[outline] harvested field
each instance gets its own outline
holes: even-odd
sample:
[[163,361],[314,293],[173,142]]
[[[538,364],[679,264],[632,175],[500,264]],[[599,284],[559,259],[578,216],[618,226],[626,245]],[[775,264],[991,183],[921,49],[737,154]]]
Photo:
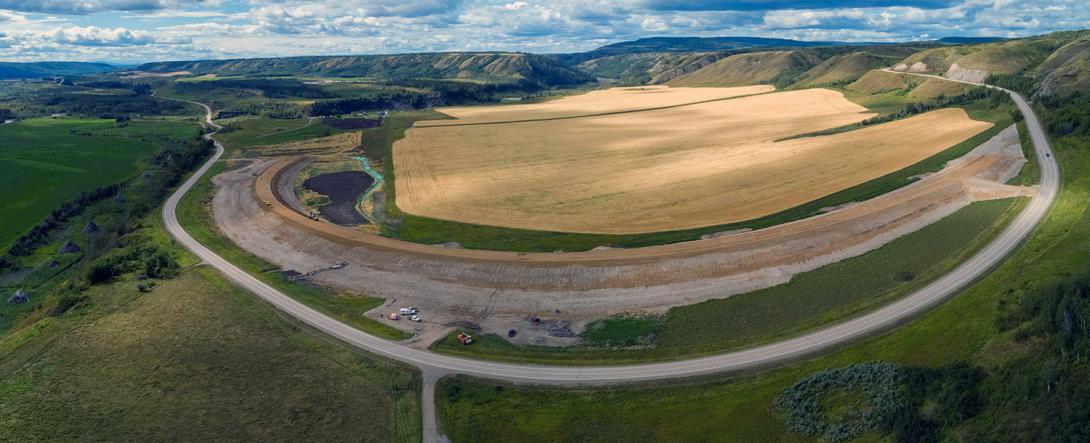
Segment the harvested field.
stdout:
[[476,106],[439,108],[440,111],[458,120],[419,121],[416,126],[438,126],[503,122],[517,120],[532,120],[562,118],[676,106],[698,102],[771,92],[775,89],[767,84],[743,87],[719,88],[670,88],[662,86],[647,86],[623,88],[615,88],[590,92],[541,103],[495,106]]
[[[498,124],[411,128],[394,147],[397,207],[410,214],[476,224],[548,231],[611,234],[658,232],[738,222],[777,213],[898,170],[928,158],[990,127],[991,123],[972,121],[962,109],[945,109],[845,133],[772,142],[786,137],[855,123],[873,115],[836,92],[823,89],[810,89],[703,103],[658,110],[568,119]],[[518,114],[507,112],[509,120],[522,120]]]
[[312,191],[329,197],[330,203],[320,207],[319,211],[323,217],[339,225],[346,226],[354,226],[368,223],[356,209],[357,199],[374,183],[374,179],[364,172],[346,171],[315,176],[303,182],[303,186]]

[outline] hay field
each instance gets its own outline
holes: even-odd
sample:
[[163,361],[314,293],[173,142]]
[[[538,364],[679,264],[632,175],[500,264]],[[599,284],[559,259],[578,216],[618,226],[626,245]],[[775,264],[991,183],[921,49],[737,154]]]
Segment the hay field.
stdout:
[[417,122],[417,126],[436,126],[500,122],[516,120],[526,120],[570,117],[621,112],[681,105],[702,101],[715,100],[771,92],[776,89],[768,84],[742,87],[720,88],[691,88],[655,86],[628,87],[599,90],[540,103],[493,106],[474,106],[439,108],[439,111],[458,120],[438,120]]
[[785,210],[898,170],[929,157],[990,127],[991,123],[972,121],[962,109],[946,109],[845,133],[775,142],[789,136],[851,124],[873,115],[833,90],[809,89],[697,104],[660,110],[571,119],[489,125],[412,128],[394,146],[397,204],[403,211],[417,215],[483,225],[579,233],[626,234],[685,229],[743,221]]

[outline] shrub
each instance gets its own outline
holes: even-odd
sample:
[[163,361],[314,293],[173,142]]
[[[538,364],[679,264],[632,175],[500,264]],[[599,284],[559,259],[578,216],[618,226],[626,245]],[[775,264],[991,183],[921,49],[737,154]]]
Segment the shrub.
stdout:
[[[818,372],[796,383],[782,392],[773,405],[776,411],[787,416],[787,425],[790,430],[811,437],[817,437],[830,441],[843,441],[858,437],[865,432],[882,428],[904,404],[904,377],[900,366],[886,362],[871,362]],[[845,405],[840,419],[829,417],[822,399],[837,390],[858,394]]]

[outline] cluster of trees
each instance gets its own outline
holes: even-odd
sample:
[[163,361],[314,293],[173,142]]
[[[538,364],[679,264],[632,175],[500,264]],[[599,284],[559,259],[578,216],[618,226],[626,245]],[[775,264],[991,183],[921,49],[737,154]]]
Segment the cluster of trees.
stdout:
[[[835,442],[850,440],[870,431],[880,429],[896,411],[904,406],[904,378],[900,366],[885,362],[870,362],[818,372],[785,389],[775,401],[772,408],[787,417],[787,427],[794,432]],[[842,417],[831,417],[823,403],[835,391],[843,391],[841,397],[849,399],[847,405],[841,405]]]
[[434,106],[438,97],[434,95],[409,92],[384,92],[373,96],[319,101],[313,103],[304,108],[308,116],[328,116],[348,114],[353,112],[403,108],[418,109]]
[[261,103],[247,102],[241,103],[233,103],[223,105],[219,114],[219,118],[225,118],[242,115],[248,115],[263,116],[271,118],[284,119],[295,119],[303,117],[305,115],[302,107],[294,104],[279,102],[265,102]]
[[[984,87],[974,87],[965,93],[950,97],[940,96],[930,102],[916,103],[908,103],[902,111],[868,119],[858,123],[864,126],[878,124],[901,119],[911,116],[928,112],[937,109],[955,106],[965,105],[982,100],[987,100],[992,108],[1011,102],[1010,96],[1004,92]],[[1021,118],[1021,114],[1016,112],[1013,117],[1018,122]]]
[[117,195],[123,187],[124,183],[119,183],[96,188],[91,191],[82,193],[53,211],[43,220],[36,225],[26,234],[18,238],[7,253],[14,256],[26,256],[32,254],[35,249],[46,241],[51,231],[82,211],[90,204],[101,199]]
[[1036,86],[1036,80],[1021,73],[1015,73],[1011,74],[992,74],[986,77],[984,83],[997,86],[1017,92],[1026,97],[1032,96]]
[[1044,123],[1047,129],[1056,136],[1077,135],[1085,136],[1090,134],[1090,97],[1085,96],[1080,92],[1067,97],[1043,97],[1037,100],[1049,109],[1044,118]]
[[429,90],[439,95],[443,104],[463,104],[493,102],[497,101],[500,95],[506,95],[539,91],[543,88],[536,83],[524,81],[516,83],[485,83],[461,81],[422,79],[407,79],[387,82],[388,86],[399,86]]
[[116,248],[104,254],[93,262],[88,269],[86,276],[89,283],[96,284],[107,282],[118,276],[139,271],[141,277],[148,278],[170,278],[177,275],[179,268],[177,261],[167,252],[141,237],[137,237],[121,247]]
[[175,82],[174,87],[178,93],[208,93],[209,89],[221,89],[258,91],[267,98],[303,98],[310,99],[335,98],[335,94],[319,86],[306,84],[294,79],[237,78],[239,79],[226,79],[203,82]]
[[939,368],[903,366],[887,362],[869,362],[818,372],[785,389],[775,401],[773,407],[778,413],[786,417],[788,428],[797,433],[830,441],[844,441],[856,438],[867,432],[878,432],[889,435],[897,442],[933,442],[941,440],[943,427],[960,423],[977,415],[985,405],[977,387],[985,377],[984,370],[961,363]]
[[83,116],[113,118],[120,115],[136,114],[143,115],[174,115],[188,112],[183,104],[174,101],[160,100],[153,97],[148,93],[128,95],[56,94],[45,99],[43,105],[51,112],[61,112]]
[[12,110],[4,108],[0,108],[0,123],[4,120],[12,119],[17,118],[15,114]]

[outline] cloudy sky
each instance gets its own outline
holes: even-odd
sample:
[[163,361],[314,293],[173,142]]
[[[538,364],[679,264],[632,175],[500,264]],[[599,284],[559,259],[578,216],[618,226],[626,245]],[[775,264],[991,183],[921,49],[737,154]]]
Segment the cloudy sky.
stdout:
[[897,41],[955,36],[1026,36],[1067,29],[1090,28],[1090,8],[1085,0],[599,0],[584,1],[491,0],[329,0],[307,1],[285,0],[0,0],[0,61],[89,60],[129,63],[141,61],[290,55],[355,54],[502,49],[535,52],[568,52],[588,50],[607,43],[652,36],[761,36],[816,40],[863,41]]

